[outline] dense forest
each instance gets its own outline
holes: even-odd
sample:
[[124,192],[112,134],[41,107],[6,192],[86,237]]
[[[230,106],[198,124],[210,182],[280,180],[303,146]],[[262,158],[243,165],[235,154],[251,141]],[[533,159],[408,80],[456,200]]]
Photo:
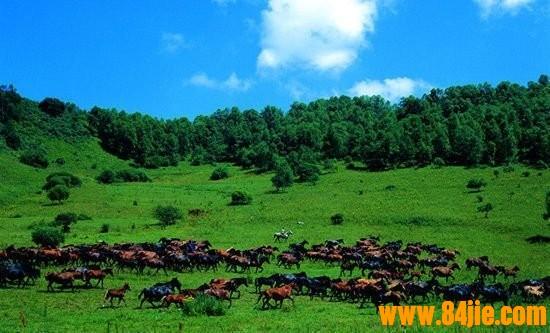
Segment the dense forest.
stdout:
[[193,164],[220,162],[230,162],[267,171],[273,168],[280,156],[285,157],[293,167],[299,162],[316,163],[331,159],[363,162],[368,169],[375,170],[433,164],[444,164],[469,166],[481,164],[498,165],[519,162],[543,166],[550,163],[550,85],[548,76],[542,74],[537,82],[530,82],[525,86],[503,81],[495,87],[488,84],[454,86],[443,90],[433,89],[421,97],[406,97],[395,105],[378,96],[349,97],[343,96],[316,100],[309,103],[294,102],[286,113],[270,105],[259,111],[251,109],[242,111],[235,107],[216,111],[211,116],[198,116],[192,121],[185,118],[162,120],[146,115],[96,107],[88,111],[81,110],[76,105],[49,98],[37,103],[21,97],[11,85],[0,88],[0,126],[5,148],[17,150],[40,149],[38,140],[32,138],[39,134],[69,140],[96,136],[105,150],[123,159],[132,160],[135,165],[152,168],[177,164],[181,160],[190,159]]

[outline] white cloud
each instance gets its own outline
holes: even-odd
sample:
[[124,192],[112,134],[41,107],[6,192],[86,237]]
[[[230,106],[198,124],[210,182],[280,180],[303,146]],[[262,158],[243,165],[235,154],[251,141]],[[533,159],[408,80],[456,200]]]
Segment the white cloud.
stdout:
[[161,39],[162,50],[169,53],[174,53],[183,48],[187,47],[187,44],[182,34],[178,33],[174,33],[166,32],[162,34]]
[[382,81],[378,80],[365,80],[355,83],[353,87],[348,90],[348,94],[355,96],[361,96],[365,95],[369,96],[378,95],[383,97],[392,102],[397,102],[400,98],[425,92],[431,88],[429,84],[422,80],[416,80],[406,77],[399,77],[395,78],[389,78]]
[[262,12],[262,27],[261,50],[257,60],[258,67],[274,69],[295,66],[323,71],[336,71],[345,69],[355,61],[360,48],[366,44],[366,34],[374,31],[374,23],[377,13],[377,0],[269,0],[268,8]]
[[234,72],[229,75],[227,79],[223,80],[219,80],[211,78],[205,73],[198,73],[192,76],[188,81],[189,84],[196,86],[225,91],[246,91],[250,89],[253,83],[252,80],[246,79],[240,79]]
[[534,3],[536,0],[474,0],[480,8],[482,17],[486,18],[490,16],[495,13],[505,13],[516,14],[520,10],[524,8],[528,8],[530,4]]

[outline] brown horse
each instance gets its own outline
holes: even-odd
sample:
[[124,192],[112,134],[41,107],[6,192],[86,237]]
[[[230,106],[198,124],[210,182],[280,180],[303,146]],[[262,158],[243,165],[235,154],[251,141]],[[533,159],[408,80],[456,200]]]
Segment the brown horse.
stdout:
[[431,272],[433,277],[435,278],[440,277],[445,277],[446,282],[447,282],[449,277],[453,279],[454,281],[454,277],[453,274],[455,269],[460,269],[460,266],[456,263],[454,263],[450,266],[439,266],[433,267]]
[[113,275],[113,271],[110,267],[105,269],[92,269],[87,271],[84,276],[86,283],[87,288],[92,286],[91,281],[93,279],[97,280],[97,282],[95,286],[96,288],[100,283],[102,289],[104,286],[104,280],[107,276],[108,275],[115,276]]
[[161,306],[164,306],[168,308],[173,304],[174,304],[179,307],[183,307],[183,304],[188,301],[193,300],[193,297],[190,296],[186,294],[169,294],[171,295],[164,296],[161,300]]
[[127,291],[131,290],[129,284],[125,283],[122,288],[116,289],[109,289],[105,294],[104,298],[104,302],[108,301],[109,299],[111,307],[113,307],[113,299],[118,299],[118,304],[119,306],[122,301],[126,305],[125,299],[124,298]]
[[259,303],[263,299],[262,309],[266,309],[268,305],[271,306],[269,302],[272,298],[275,302],[275,307],[277,307],[277,303],[279,303],[279,307],[282,308],[283,301],[286,299],[290,299],[294,306],[294,300],[291,295],[292,295],[292,290],[297,286],[293,283],[285,285],[275,288],[270,288],[262,292],[259,297],[256,303]]
[[209,288],[204,291],[204,294],[211,296],[221,301],[225,300],[229,302],[229,307],[233,306],[232,305],[231,293],[227,290],[223,289]]
[[73,292],[75,288],[74,286],[75,274],[77,273],[71,272],[63,272],[59,273],[51,272],[46,274],[45,278],[48,283],[47,290],[50,291],[55,291],[53,287],[53,283],[61,285],[61,288],[70,288]]

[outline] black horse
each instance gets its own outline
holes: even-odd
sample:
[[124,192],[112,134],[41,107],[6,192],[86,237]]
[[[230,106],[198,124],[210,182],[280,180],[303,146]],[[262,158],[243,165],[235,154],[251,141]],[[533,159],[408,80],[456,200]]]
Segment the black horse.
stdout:
[[164,283],[158,283],[148,288],[144,288],[138,296],[138,299],[141,299],[140,308],[142,308],[144,302],[147,301],[153,306],[151,307],[156,307],[155,302],[160,302],[163,297],[173,293],[177,289],[178,292],[181,292],[181,284],[177,278],[173,278],[171,281]]

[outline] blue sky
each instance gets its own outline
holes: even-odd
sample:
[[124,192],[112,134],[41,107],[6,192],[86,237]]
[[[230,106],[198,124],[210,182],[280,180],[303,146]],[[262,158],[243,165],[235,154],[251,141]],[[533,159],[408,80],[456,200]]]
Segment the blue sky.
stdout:
[[294,100],[310,101],[317,98],[343,94],[351,95],[380,94],[396,102],[402,95],[421,94],[431,87],[506,80],[522,83],[537,79],[540,73],[550,73],[550,0],[468,0],[452,1],[430,0],[415,1],[397,0],[285,0],[68,1],[21,0],[0,1],[0,83],[12,83],[24,95],[37,100],[47,96],[55,96],[88,109],[94,105],[146,113],[165,118],[185,116],[191,119],[200,114],[210,114],[218,108],[237,106],[243,109],[274,105],[286,110]]

